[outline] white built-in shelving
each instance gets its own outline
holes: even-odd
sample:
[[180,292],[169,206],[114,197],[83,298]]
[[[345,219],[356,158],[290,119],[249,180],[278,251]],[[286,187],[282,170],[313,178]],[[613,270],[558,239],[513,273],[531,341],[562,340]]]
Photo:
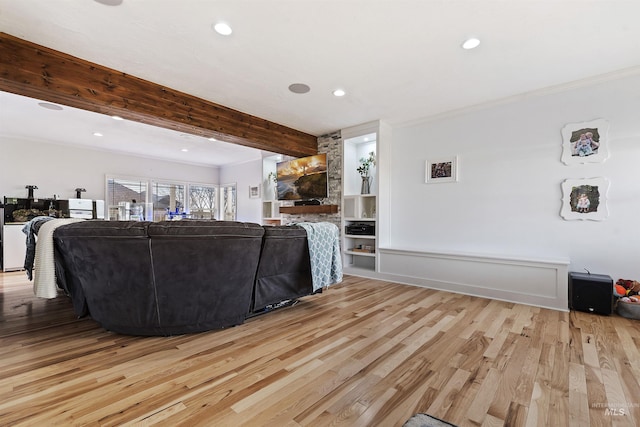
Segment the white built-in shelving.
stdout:
[[263,200],[262,204],[263,208],[262,213],[262,220],[264,225],[281,225],[280,202],[276,200]]
[[[375,193],[377,188],[375,168],[371,169],[370,183],[370,194],[361,194],[361,186],[362,180],[357,171],[359,164],[359,158],[368,157],[370,152],[376,153],[376,133],[370,133],[343,140],[343,192],[341,216],[342,222],[342,243],[343,265],[344,272],[348,274],[365,274],[377,271],[377,254],[378,250],[377,225],[378,198]],[[362,231],[348,233],[351,226]],[[367,234],[359,234],[363,232]]]
[[[376,228],[376,195],[351,195],[344,197],[343,202],[344,221],[343,248],[343,263],[346,268],[359,268],[369,270],[375,270],[375,261],[377,249]],[[361,234],[356,231],[349,235],[349,230],[352,226],[356,229],[367,229],[361,233],[371,233],[369,234]]]
[[263,158],[263,174],[262,185],[263,187],[261,192],[262,196],[262,225],[282,225],[282,217],[280,211],[281,202],[277,200],[277,188],[275,180],[273,178],[276,173],[277,162],[284,160],[282,155],[275,155]]

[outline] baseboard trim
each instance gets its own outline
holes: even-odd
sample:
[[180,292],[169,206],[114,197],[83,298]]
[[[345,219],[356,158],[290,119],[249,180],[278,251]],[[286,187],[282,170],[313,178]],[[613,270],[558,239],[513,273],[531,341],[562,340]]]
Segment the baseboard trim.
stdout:
[[523,258],[477,254],[425,252],[386,248],[378,250],[379,262],[379,271],[375,274],[379,279],[482,297],[564,311],[568,311],[568,260],[556,260]]

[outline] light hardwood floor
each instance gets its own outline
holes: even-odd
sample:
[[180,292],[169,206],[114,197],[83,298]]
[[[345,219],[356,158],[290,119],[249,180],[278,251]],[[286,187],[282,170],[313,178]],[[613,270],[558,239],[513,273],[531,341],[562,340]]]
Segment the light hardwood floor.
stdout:
[[53,300],[35,299],[24,273],[0,273],[0,425],[89,425],[324,426],[399,426],[415,412],[429,413],[460,426],[632,426],[640,424],[640,322],[619,317],[561,312],[350,276],[342,283],[319,295],[302,299],[297,305],[251,319],[239,327],[176,337],[136,337],[113,334],[102,329],[90,319],[74,319],[70,302],[64,296]]

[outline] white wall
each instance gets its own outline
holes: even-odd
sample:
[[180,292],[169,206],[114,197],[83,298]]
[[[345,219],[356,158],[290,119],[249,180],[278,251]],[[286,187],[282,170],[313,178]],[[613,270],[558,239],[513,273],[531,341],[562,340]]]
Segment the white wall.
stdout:
[[105,174],[124,176],[146,177],[182,181],[217,184],[219,179],[219,168],[190,165],[107,152],[4,137],[0,137],[0,196],[15,197],[27,197],[26,185],[37,185],[39,189],[34,192],[36,197],[49,198],[54,194],[63,199],[75,197],[75,188],[81,187],[87,190],[81,197],[91,199],[105,199]]
[[237,184],[237,220],[245,222],[262,223],[262,198],[249,198],[249,186],[260,186],[262,189],[262,158],[244,163],[222,167],[220,170],[220,184]]
[[[564,91],[526,97],[507,103],[437,120],[394,128],[390,148],[390,173],[379,178],[389,180],[389,230],[388,247],[422,251],[498,254],[517,257],[570,259],[569,270],[580,271],[584,268],[616,278],[640,278],[640,77],[636,75]],[[591,120],[597,118],[609,119],[610,158],[605,163],[568,166],[561,162],[562,143],[561,130],[565,124]],[[567,221],[561,218],[561,183],[567,178],[607,177],[611,184],[608,196],[609,217],[603,221]],[[446,184],[425,184],[425,159],[459,155],[459,182]]]

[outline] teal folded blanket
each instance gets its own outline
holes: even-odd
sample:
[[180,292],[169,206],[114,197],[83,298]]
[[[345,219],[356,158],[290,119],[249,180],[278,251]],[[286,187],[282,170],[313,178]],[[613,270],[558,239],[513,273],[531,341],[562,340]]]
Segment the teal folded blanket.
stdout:
[[326,222],[313,223],[309,222],[296,223],[306,230],[308,242],[311,268],[313,291],[342,282],[343,275],[339,241],[339,228],[334,224]]

